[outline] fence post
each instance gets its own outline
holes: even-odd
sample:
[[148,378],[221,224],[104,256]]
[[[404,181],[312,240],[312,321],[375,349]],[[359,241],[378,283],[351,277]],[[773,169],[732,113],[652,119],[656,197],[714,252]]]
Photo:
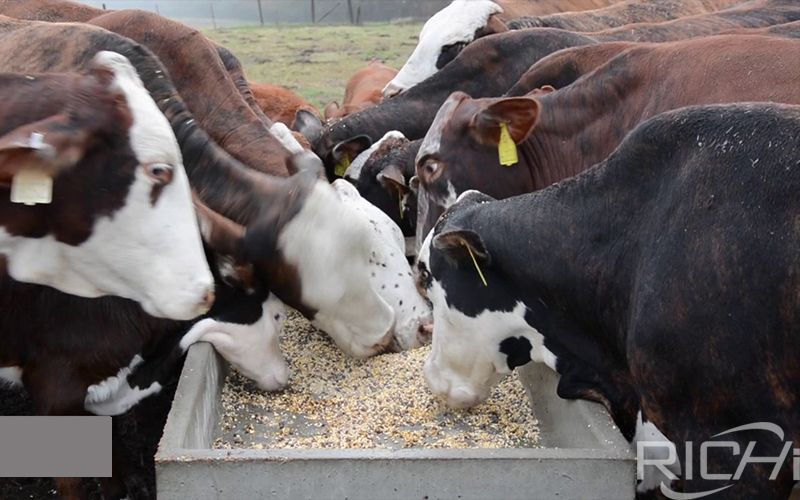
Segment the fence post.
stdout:
[[262,8],[261,0],[257,0],[258,6],[259,15],[260,23],[261,26],[264,26],[264,22]]
[[311,16],[312,24],[315,24],[316,22],[315,11],[315,0],[310,0],[311,4]]
[[210,7],[212,22],[213,29],[216,30],[217,28],[216,22],[215,20],[215,16],[213,3],[209,3]]
[[349,19],[350,25],[354,24],[354,16],[352,4],[352,0],[347,0]]

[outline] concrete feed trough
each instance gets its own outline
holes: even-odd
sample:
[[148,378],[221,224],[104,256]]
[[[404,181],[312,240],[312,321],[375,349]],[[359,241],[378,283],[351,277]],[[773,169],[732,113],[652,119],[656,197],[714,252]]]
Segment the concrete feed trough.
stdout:
[[615,499],[633,498],[635,486],[635,461],[629,445],[615,428],[603,408],[593,403],[562,400],[555,395],[556,377],[547,367],[531,364],[520,373],[539,422],[542,448],[496,449],[330,449],[216,450],[211,448],[220,409],[220,396],[228,368],[208,344],[200,343],[190,349],[156,457],[158,499],[320,498],[365,499],[459,498],[464,500],[493,498],[514,499],[548,498]]

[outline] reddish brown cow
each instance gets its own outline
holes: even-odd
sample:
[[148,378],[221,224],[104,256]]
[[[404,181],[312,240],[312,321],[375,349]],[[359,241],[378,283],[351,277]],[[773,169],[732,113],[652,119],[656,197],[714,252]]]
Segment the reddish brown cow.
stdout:
[[263,83],[249,82],[249,86],[256,103],[263,113],[270,119],[275,122],[280,122],[292,128],[293,128],[297,112],[302,109],[307,111],[319,117],[319,113],[313,105],[295,93],[285,87],[273,84]]
[[335,100],[328,104],[324,110],[325,119],[329,120],[343,117],[362,110],[379,103],[382,99],[382,89],[397,75],[399,71],[386,65],[374,58],[366,67],[359,70],[349,79],[346,86],[344,99],[341,108]]
[[599,9],[577,12],[568,12],[536,17],[521,17],[508,23],[509,29],[519,29],[537,27],[549,27],[581,32],[598,31],[634,23],[667,21],[682,17],[712,12],[730,7],[742,3],[742,0],[627,0]]
[[454,59],[465,46],[480,38],[509,30],[506,23],[522,16],[542,15],[557,12],[592,9],[609,5],[613,0],[540,1],[492,0],[453,0],[450,4],[428,19],[420,32],[418,44],[396,76],[383,89],[383,97],[391,97],[405,91],[431,76]]
[[[800,41],[760,36],[721,36],[663,44],[645,44],[625,51],[568,87],[538,96],[473,99],[460,92],[452,94],[439,111],[419,151],[416,163],[419,185],[417,237],[420,243],[444,209],[451,205],[459,194],[469,189],[477,189],[499,199],[539,189],[577,173],[607,156],[636,124],[661,112],[687,105],[755,101],[800,103],[800,90],[796,83],[800,77]],[[508,167],[499,165],[498,148],[501,123],[507,123],[511,139],[518,145],[519,163]],[[698,147],[734,147],[730,145],[708,145],[698,136]]]
[[200,125],[223,148],[243,163],[262,172],[283,176],[287,175],[286,160],[292,153],[292,145],[284,144],[270,133],[271,121],[255,113],[242,98],[219,56],[215,45],[197,30],[149,12],[132,10],[106,11],[64,0],[0,0],[0,14],[19,19],[70,22],[83,22],[104,28],[142,43],[155,53],[165,65],[173,82]]

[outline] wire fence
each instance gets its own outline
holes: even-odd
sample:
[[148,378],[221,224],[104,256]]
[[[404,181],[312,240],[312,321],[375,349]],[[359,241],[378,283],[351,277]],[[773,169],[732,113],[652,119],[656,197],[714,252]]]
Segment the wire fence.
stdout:
[[205,0],[82,0],[92,6],[109,9],[135,9],[148,10],[198,28],[214,28],[253,25],[307,24],[357,24],[373,22],[388,22],[402,20],[425,20],[448,4],[452,0]]

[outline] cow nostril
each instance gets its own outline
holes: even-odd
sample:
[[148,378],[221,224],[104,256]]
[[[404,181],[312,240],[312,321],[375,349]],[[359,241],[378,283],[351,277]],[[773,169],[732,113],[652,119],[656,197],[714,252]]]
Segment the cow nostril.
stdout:
[[431,343],[433,334],[433,324],[428,323],[424,323],[419,326],[417,334],[417,337],[420,343],[424,345]]

